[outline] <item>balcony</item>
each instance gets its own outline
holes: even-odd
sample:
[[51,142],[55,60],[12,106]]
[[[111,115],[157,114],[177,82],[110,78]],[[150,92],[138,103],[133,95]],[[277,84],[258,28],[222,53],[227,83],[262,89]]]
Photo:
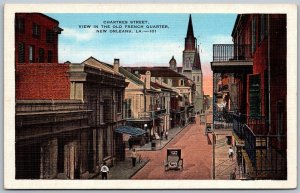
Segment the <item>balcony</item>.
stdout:
[[248,167],[248,173],[249,177],[256,179],[272,179],[283,180],[287,178],[286,140],[286,136],[276,135],[268,135],[267,131],[268,127],[266,123],[265,117],[249,117],[242,115],[233,114],[233,131],[235,135],[239,137],[244,143],[244,150],[242,151],[243,157]]
[[251,45],[246,45],[224,44],[214,44],[213,47],[213,62],[211,62],[211,66],[212,70],[216,72],[220,67],[222,71],[234,72],[237,70],[241,70],[243,71],[252,69],[252,56]]
[[214,62],[229,61],[240,61],[251,60],[252,58],[251,45],[244,45],[226,44],[214,44],[213,47],[213,60]]

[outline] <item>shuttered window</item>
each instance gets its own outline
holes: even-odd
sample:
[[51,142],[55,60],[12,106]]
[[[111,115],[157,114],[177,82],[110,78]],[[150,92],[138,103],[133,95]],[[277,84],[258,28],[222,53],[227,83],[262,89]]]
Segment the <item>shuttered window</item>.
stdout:
[[25,61],[25,48],[24,43],[20,43],[22,42],[18,43],[18,63],[24,63]]
[[261,107],[260,90],[260,75],[250,75],[249,80],[249,94],[250,112],[250,117],[259,117],[261,113]]
[[44,49],[40,48],[39,49],[39,63],[43,63],[44,61]]

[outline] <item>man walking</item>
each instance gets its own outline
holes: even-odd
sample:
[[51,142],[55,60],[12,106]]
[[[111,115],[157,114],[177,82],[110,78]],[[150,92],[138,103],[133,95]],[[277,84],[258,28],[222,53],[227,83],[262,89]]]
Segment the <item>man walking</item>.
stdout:
[[230,147],[228,151],[228,155],[231,160],[232,162],[233,160],[233,156],[234,152],[231,146]]
[[107,165],[106,166],[106,162],[104,162],[101,168],[101,171],[102,179],[106,180],[107,178],[107,174],[109,173],[109,169]]
[[134,148],[131,154],[132,162],[132,167],[135,167],[136,163],[137,154]]

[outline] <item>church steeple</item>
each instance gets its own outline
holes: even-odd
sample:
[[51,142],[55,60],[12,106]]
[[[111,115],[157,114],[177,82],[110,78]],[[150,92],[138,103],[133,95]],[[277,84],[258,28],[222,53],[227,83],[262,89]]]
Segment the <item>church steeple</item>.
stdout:
[[186,37],[194,37],[193,27],[191,14],[190,13],[188,27]]
[[201,63],[199,51],[199,45],[198,47],[195,54],[193,66],[193,70],[201,70]]
[[194,36],[193,27],[191,14],[190,13],[188,26],[187,31],[187,32],[185,40],[185,50],[190,51],[194,51],[196,50],[195,46],[196,38]]

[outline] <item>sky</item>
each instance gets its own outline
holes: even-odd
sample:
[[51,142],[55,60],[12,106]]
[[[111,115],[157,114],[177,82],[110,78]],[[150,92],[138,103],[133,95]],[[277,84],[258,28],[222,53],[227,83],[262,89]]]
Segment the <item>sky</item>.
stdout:
[[[101,61],[112,64],[115,57],[119,58],[121,66],[168,66],[173,55],[177,61],[177,66],[182,66],[182,53],[184,49],[184,42],[188,26],[189,14],[176,14],[172,13],[156,14],[138,14],[134,13],[118,14],[114,13],[76,14],[45,13],[49,16],[59,21],[59,25],[63,30],[59,37],[59,62],[69,61],[73,63],[80,63],[92,56]],[[228,44],[232,43],[231,34],[237,14],[192,14],[192,18],[194,35],[197,39],[197,43],[200,47],[200,56],[202,65],[203,77],[203,85],[204,93],[212,96],[212,73],[210,67],[210,63],[212,60],[212,44]]]

